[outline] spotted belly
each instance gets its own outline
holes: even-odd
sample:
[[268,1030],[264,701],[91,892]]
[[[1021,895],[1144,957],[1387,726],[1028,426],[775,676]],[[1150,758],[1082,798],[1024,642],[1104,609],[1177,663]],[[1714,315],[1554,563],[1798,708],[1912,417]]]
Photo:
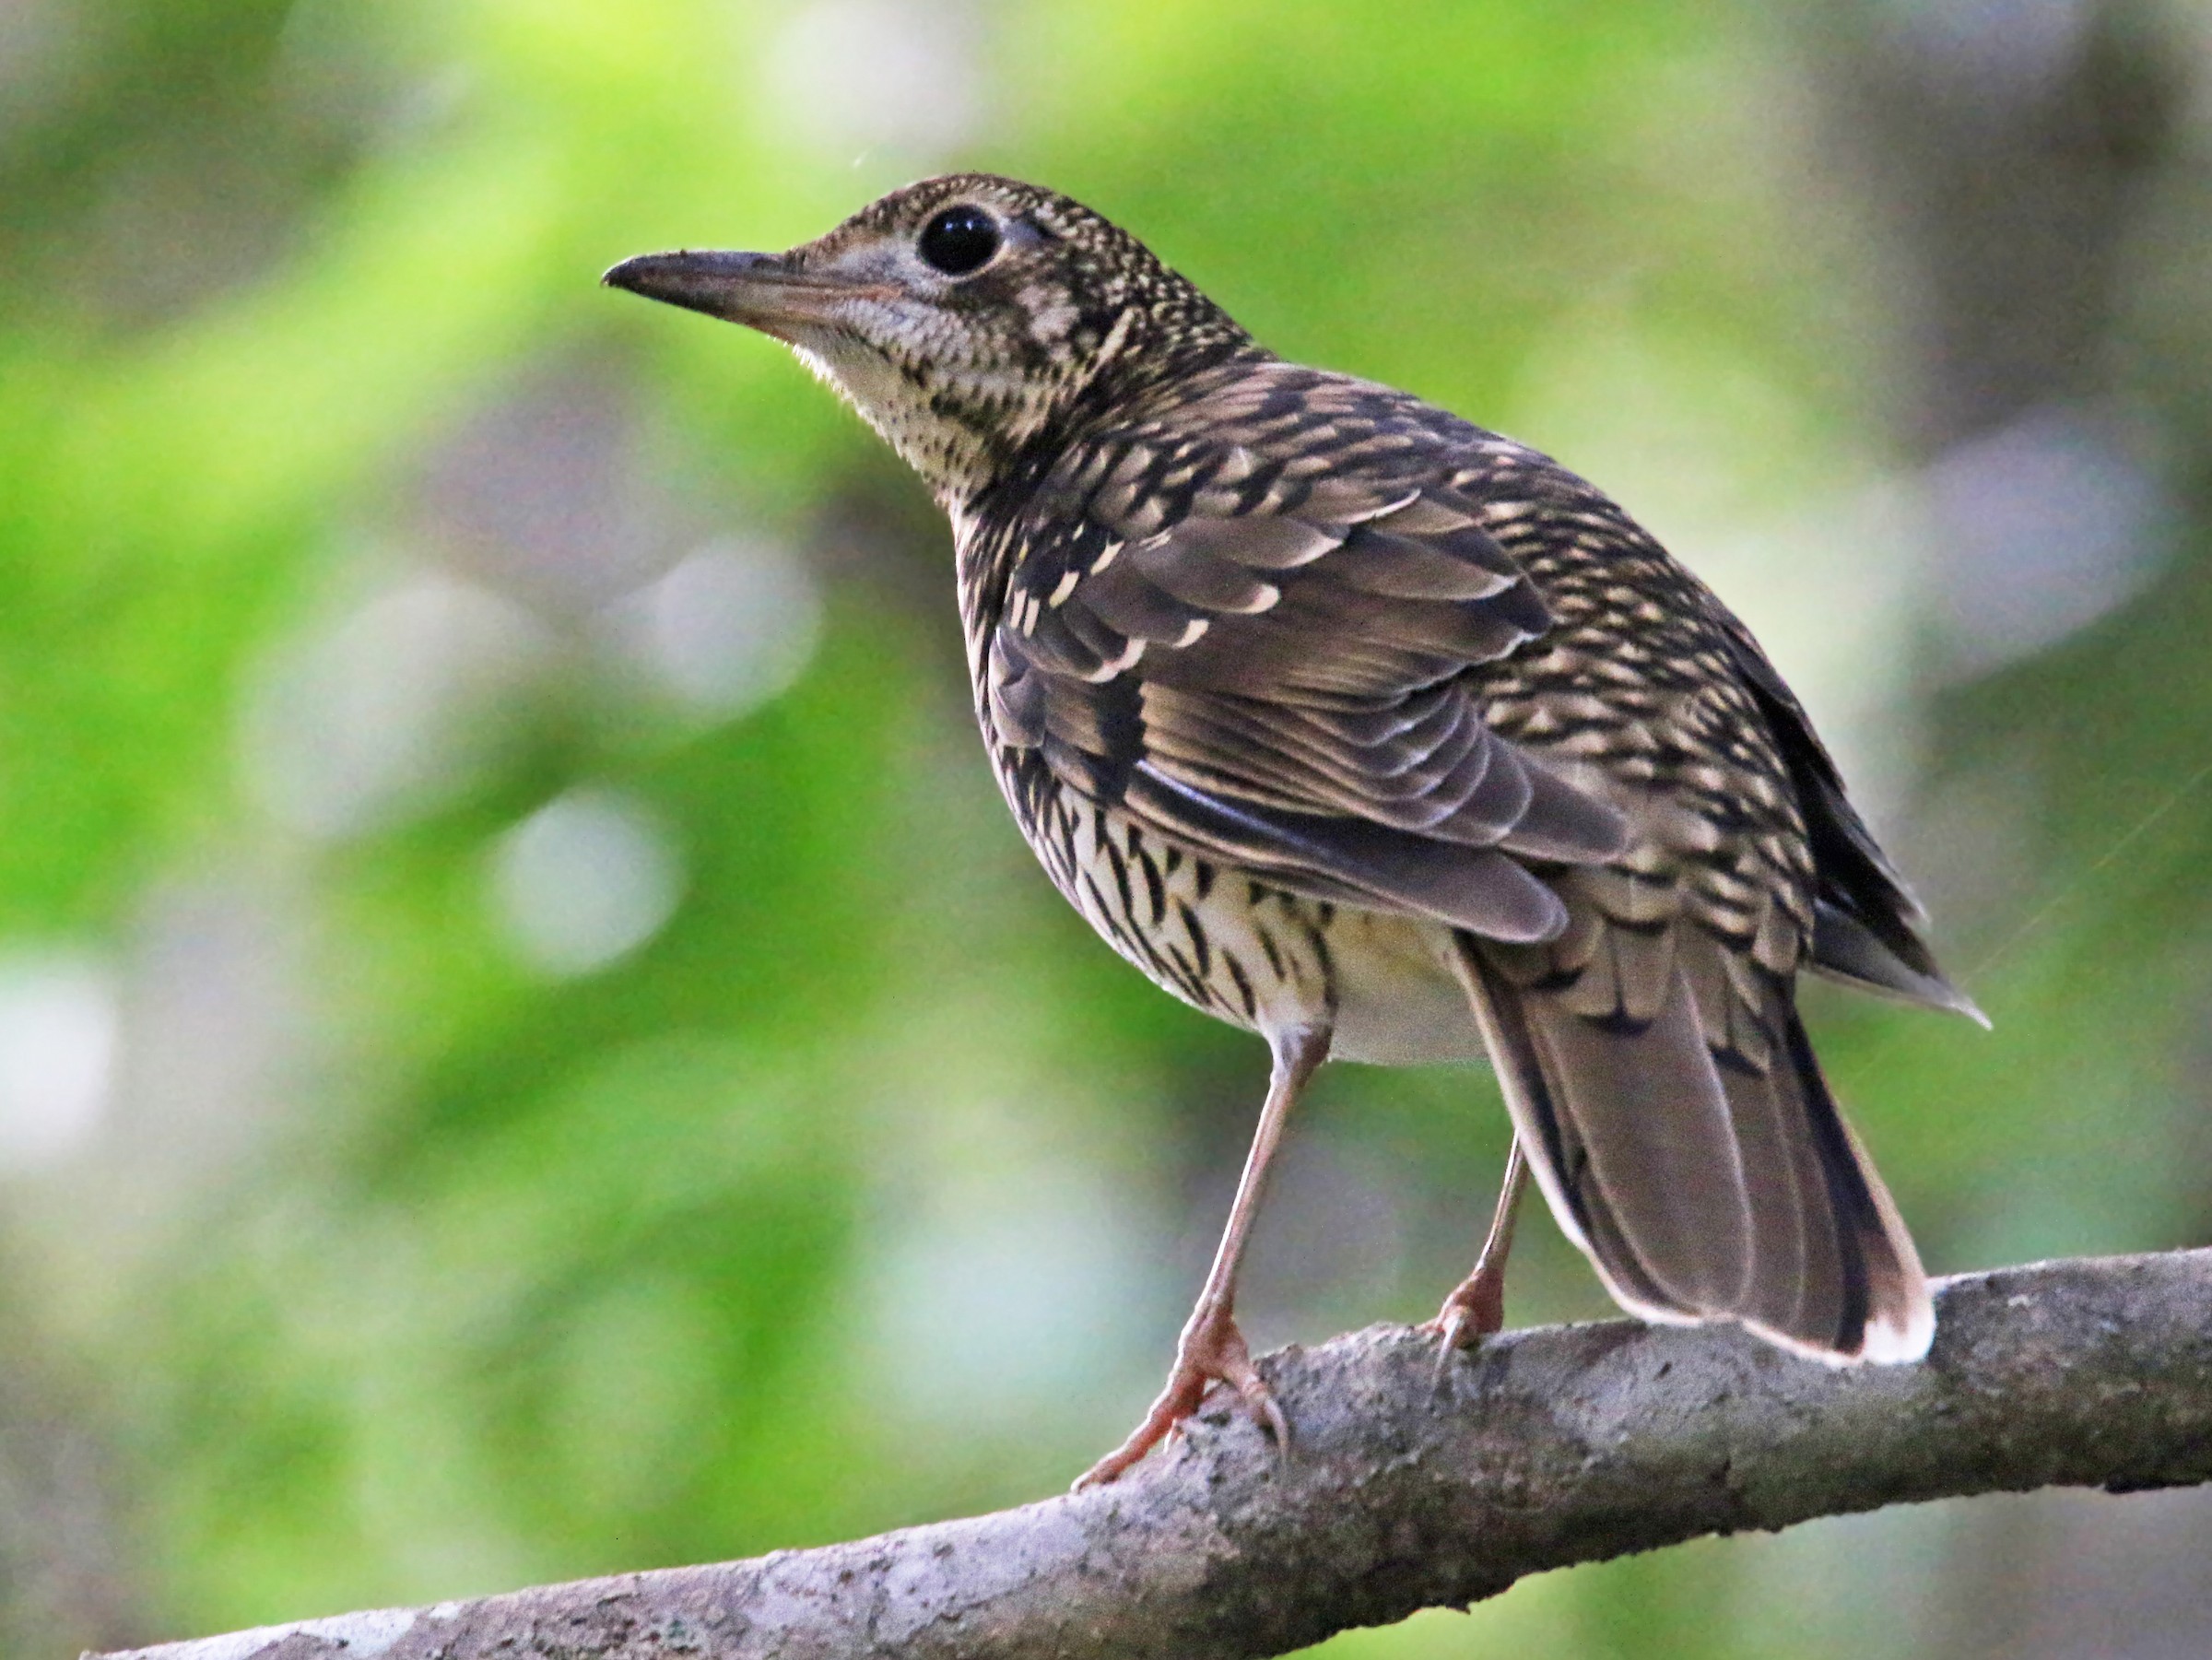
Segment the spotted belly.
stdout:
[[1130,817],[1054,785],[1030,795],[1024,829],[1055,886],[1116,950],[1164,989],[1208,1014],[1269,1037],[1327,1023],[1336,1057],[1394,1065],[1477,1058],[1483,1054],[1479,1034],[1450,960],[1450,930],[1439,924],[1307,898],[1187,852],[1147,831]]

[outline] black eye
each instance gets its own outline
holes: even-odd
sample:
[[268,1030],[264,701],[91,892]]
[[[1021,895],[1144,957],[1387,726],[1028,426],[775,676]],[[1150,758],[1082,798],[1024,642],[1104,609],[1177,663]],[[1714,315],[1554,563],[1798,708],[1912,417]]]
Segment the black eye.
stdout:
[[923,259],[941,273],[956,277],[971,273],[989,262],[1000,245],[1001,236],[997,223],[982,208],[963,205],[946,208],[929,220],[920,233],[916,246]]

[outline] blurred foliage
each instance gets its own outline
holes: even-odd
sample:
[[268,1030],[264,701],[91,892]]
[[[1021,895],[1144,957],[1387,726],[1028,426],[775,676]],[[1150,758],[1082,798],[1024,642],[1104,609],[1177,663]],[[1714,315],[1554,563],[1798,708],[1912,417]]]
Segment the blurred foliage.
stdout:
[[[1223,1208],[1264,1070],[1256,1047],[1144,986],[1053,900],[998,805],[970,729],[943,528],[875,442],[770,342],[597,290],[605,265],[657,246],[794,242],[916,172],[975,164],[1051,182],[1129,224],[1284,353],[1398,383],[1552,451],[1613,489],[1752,620],[1824,720],[1997,1032],[1821,995],[1822,1047],[1936,1266],[2202,1242],[2211,1230],[2212,779],[2212,285],[2205,18],[2185,6],[1841,0],[1795,11],[1677,3],[981,2],[14,0],[0,35],[0,1630],[25,1654],[819,1541],[1052,1491],[1141,1408]],[[1477,1610],[1339,1640],[1346,1656],[1537,1651],[1650,1655],[2203,1652],[2205,1506],[2142,1500],[1932,1508],[1553,1576]],[[1506,1142],[1492,1085],[1475,1073],[1339,1071],[1295,1134],[1244,1302],[1262,1340],[1425,1314],[1472,1248]],[[1518,1265],[1516,1319],[1602,1313],[1587,1270],[1541,1228]]]

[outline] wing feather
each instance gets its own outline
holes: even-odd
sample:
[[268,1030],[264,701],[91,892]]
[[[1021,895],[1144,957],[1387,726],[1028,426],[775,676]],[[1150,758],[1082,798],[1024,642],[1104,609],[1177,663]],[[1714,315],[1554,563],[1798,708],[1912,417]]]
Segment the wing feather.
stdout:
[[[1266,475],[1242,449],[1230,455],[1128,443],[1111,464],[1071,467],[1079,500],[1047,495],[1039,520],[1057,526],[1016,565],[988,649],[985,712],[1001,744],[1039,750],[1062,781],[1139,815],[1157,832],[1277,877],[1355,902],[1439,917],[1498,940],[1542,940],[1565,925],[1565,908],[1517,858],[1571,865],[1616,857],[1630,833],[1622,814],[1488,727],[1465,671],[1503,655],[1550,627],[1549,613],[1524,571],[1477,524],[1474,506],[1447,487]],[[1145,488],[1147,477],[1187,481],[1181,516],[1157,509],[1174,490]],[[1234,500],[1252,511],[1206,513]]]

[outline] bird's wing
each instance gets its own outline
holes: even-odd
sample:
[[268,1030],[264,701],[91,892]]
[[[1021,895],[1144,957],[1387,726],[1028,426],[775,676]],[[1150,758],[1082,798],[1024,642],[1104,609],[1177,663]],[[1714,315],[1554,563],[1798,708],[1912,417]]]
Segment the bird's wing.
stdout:
[[1499,940],[1553,938],[1568,923],[1562,901],[1523,861],[1579,865],[1615,858],[1630,838],[1622,814],[1489,728],[1463,674],[1548,630],[1552,618],[1526,574],[1479,523],[1479,510],[1438,477],[1351,477],[1323,466],[1266,468],[1237,442],[1135,440],[1094,446],[1040,492],[1019,542],[982,679],[987,717],[1002,745],[1038,750],[1062,783],[1126,812],[1168,839],[1302,890],[1437,918]]
[[1813,853],[1817,882],[1811,966],[1836,978],[1987,1022],[1970,998],[1948,981],[1936,964],[1926,937],[1927,916],[1849,799],[1839,770],[1814,729],[1806,711],[1745,626],[1715,601],[1731,654],[1775,738],[1794,789]]

